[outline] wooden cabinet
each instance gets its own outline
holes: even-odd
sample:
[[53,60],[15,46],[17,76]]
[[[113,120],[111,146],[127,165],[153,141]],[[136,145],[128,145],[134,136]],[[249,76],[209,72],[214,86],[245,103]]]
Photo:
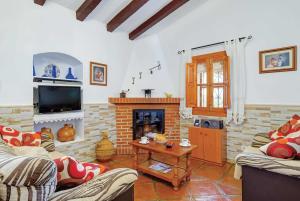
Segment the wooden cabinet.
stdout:
[[189,138],[191,142],[191,144],[199,146],[192,152],[192,157],[200,159],[220,165],[223,165],[226,161],[226,130],[224,129],[214,129],[204,128],[194,127],[190,127],[189,130]]

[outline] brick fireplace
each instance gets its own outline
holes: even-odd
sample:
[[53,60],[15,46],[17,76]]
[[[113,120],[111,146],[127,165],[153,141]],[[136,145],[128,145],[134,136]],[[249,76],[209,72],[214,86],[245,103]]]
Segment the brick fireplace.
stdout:
[[132,154],[132,149],[130,143],[133,139],[133,111],[136,110],[150,110],[148,109],[164,110],[164,131],[169,140],[174,140],[172,141],[180,140],[180,119],[179,114],[180,98],[109,98],[109,103],[116,105],[116,117],[117,139],[116,143],[117,147],[117,154]]

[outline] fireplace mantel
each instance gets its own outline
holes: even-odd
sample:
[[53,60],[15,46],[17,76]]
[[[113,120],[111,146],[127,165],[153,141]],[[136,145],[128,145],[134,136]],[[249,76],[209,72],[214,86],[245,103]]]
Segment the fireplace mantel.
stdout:
[[109,99],[109,103],[114,104],[180,104],[180,98],[116,98],[110,97]]

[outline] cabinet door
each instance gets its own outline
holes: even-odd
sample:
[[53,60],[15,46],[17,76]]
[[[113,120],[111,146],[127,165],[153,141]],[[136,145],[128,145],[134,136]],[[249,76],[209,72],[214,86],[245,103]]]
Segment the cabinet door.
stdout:
[[196,83],[197,79],[196,68],[196,64],[192,63],[187,63],[186,66],[186,107],[196,107],[197,105],[197,85]]
[[201,130],[198,128],[193,127],[189,128],[189,139],[191,143],[191,144],[199,146],[194,150],[193,151],[191,156],[195,158],[204,159],[203,140],[203,136]]
[[203,141],[204,147],[204,158],[205,160],[217,163],[221,163],[220,155],[220,151],[219,140],[217,134],[218,133],[213,132],[205,131],[204,136],[204,143]]

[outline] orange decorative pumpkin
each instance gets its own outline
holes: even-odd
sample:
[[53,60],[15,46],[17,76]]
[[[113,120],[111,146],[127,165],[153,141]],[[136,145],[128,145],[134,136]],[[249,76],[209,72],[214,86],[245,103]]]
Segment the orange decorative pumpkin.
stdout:
[[76,131],[72,124],[64,124],[64,127],[63,127],[58,130],[57,137],[58,141],[63,142],[73,141],[75,139]]

